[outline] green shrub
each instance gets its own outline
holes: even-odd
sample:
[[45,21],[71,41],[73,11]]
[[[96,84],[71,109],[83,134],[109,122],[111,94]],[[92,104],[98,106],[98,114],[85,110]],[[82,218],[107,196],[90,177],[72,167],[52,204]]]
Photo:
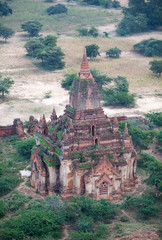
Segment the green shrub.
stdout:
[[0,196],[6,195],[8,193],[18,185],[21,181],[22,180],[18,177],[20,176],[14,175],[10,175],[12,174],[5,176],[4,176],[0,178]]
[[151,65],[150,70],[154,73],[159,77],[161,76],[162,70],[162,60],[152,60],[154,61],[150,61],[149,64]]
[[84,28],[80,28],[82,29],[77,29],[77,30],[79,34],[79,36],[88,36],[88,29]]
[[115,47],[116,48],[110,48],[110,49],[106,51],[106,56],[110,57],[111,58],[119,58],[121,54],[121,50],[119,48]]
[[24,23],[21,25],[21,26],[23,30],[28,32],[31,37],[35,37],[39,35],[38,34],[40,31],[43,25],[39,22],[37,21],[29,21]]
[[31,152],[31,151],[33,147],[36,143],[35,139],[33,138],[28,139],[23,141],[20,141],[16,143],[16,147],[19,154],[26,158],[30,158]]
[[12,194],[8,197],[10,198],[7,198],[6,203],[6,205],[8,209],[8,211],[12,211],[11,212],[19,210],[22,208],[24,208],[26,202],[27,204],[32,197],[26,196],[20,193],[17,192]]
[[100,56],[99,51],[98,53],[99,46],[95,44],[93,44],[85,46],[87,55],[87,57],[93,58],[97,58],[95,57]]
[[61,84],[63,88],[67,89],[65,90],[70,90],[71,87],[74,80],[78,79],[79,81],[79,79],[76,74],[66,74],[64,75],[65,79],[63,79]]
[[154,124],[157,126],[160,126],[158,127],[162,126],[162,112],[155,112],[146,114],[145,115],[147,118],[148,119]]
[[135,211],[138,217],[145,220],[150,218],[156,216],[158,212],[158,208],[153,204],[155,204],[155,200],[152,198],[144,196],[135,197],[133,196],[128,196],[125,201],[124,200],[123,207],[126,209],[130,209]]
[[0,1],[0,18],[2,16],[6,16],[10,14],[12,14],[12,9],[9,7],[7,2],[4,2]]
[[125,222],[129,222],[130,221],[128,217],[126,216],[122,216],[120,220],[120,221]]
[[4,217],[6,215],[7,209],[6,205],[3,199],[0,199],[0,218]]
[[120,8],[121,6],[120,7],[120,2],[116,0],[114,0],[112,3],[112,7],[115,8]]
[[160,56],[158,57],[162,56],[162,40],[159,40],[151,38],[150,39],[144,40],[134,45],[134,49],[138,52],[146,56],[150,57],[155,56]]
[[47,236],[49,235],[55,239],[59,238],[61,234],[61,226],[64,222],[64,220],[62,216],[60,216],[52,211],[47,210],[49,209],[44,210],[42,209],[40,210],[26,210],[19,215],[19,216],[11,218],[8,220],[4,221],[3,225],[2,226],[0,235],[1,239],[6,240],[13,240],[11,239],[20,240],[25,239],[25,237],[38,237],[38,238]]
[[67,9],[68,10],[65,5],[61,4],[57,4],[57,5],[49,7],[47,10],[48,15],[59,14],[63,13],[67,13]]

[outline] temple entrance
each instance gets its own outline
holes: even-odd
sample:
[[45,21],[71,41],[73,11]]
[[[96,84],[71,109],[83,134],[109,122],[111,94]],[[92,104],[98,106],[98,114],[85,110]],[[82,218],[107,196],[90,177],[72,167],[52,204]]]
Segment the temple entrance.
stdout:
[[101,183],[99,189],[99,194],[102,195],[107,195],[108,193],[108,183],[105,181]]
[[95,145],[98,145],[98,139],[95,139]]
[[92,129],[92,136],[95,136],[95,126],[93,124]]

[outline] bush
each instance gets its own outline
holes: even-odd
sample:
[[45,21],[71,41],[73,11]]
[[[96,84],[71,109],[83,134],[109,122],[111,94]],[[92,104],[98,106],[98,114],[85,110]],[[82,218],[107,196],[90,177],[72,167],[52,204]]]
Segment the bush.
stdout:
[[71,87],[74,80],[79,78],[77,76],[76,74],[66,74],[64,75],[65,79],[63,79],[61,84],[63,88],[67,89],[65,90],[70,90]]
[[0,182],[0,196],[6,195],[8,193],[18,185],[21,181],[21,179],[16,175],[17,176],[13,175],[10,174],[10,175],[5,176],[1,177]]
[[121,6],[120,7],[120,2],[115,0],[112,2],[112,7],[115,8],[120,8]]
[[122,216],[120,220],[120,221],[125,222],[129,222],[130,221],[128,217],[126,216]]
[[6,40],[14,35],[14,31],[10,28],[2,25],[0,23],[0,37],[4,38],[5,40],[6,42]]
[[38,35],[38,34],[40,31],[43,25],[39,22],[37,21],[30,21],[23,23],[21,26],[21,27],[23,30],[28,32],[31,37],[39,36]]
[[9,7],[7,2],[1,2],[0,0],[0,16],[6,16],[10,14],[12,14],[12,9]]
[[62,51],[61,48],[57,47],[53,47],[55,48],[51,48],[43,49],[45,50],[39,53],[41,54],[37,55],[37,58],[42,60],[42,64],[46,69],[51,70],[61,69],[65,66],[65,62],[61,61],[63,60],[65,55]]
[[107,106],[111,106],[109,105],[116,106],[133,107],[135,104],[135,95],[128,92],[128,89],[129,85],[125,77],[118,76],[118,77],[113,79],[115,83],[116,87],[112,88],[104,88],[102,92],[103,96],[102,95],[104,102],[105,100],[104,105]]
[[151,65],[150,69],[153,73],[158,74],[156,75],[160,77],[162,72],[162,60],[152,60],[154,61],[150,61],[149,64]]
[[110,57],[111,58],[119,58],[121,54],[121,50],[119,48],[115,47],[116,48],[112,48],[106,51],[106,56]]
[[88,29],[84,28],[80,28],[82,29],[77,29],[77,30],[79,34],[79,36],[88,36]]
[[24,208],[26,202],[27,204],[32,197],[26,196],[20,193],[16,192],[16,193],[11,194],[7,200],[6,201],[6,205],[8,209],[8,211],[12,212],[14,211],[21,210],[19,209]]
[[99,47],[99,46],[95,44],[93,44],[85,46],[87,55],[87,57],[94,58],[96,58],[98,54],[99,57],[100,55],[98,51]]
[[63,13],[67,13],[67,9],[68,10],[65,6],[66,5],[61,4],[57,4],[57,5],[49,7],[47,10],[48,15],[59,14]]
[[3,199],[0,199],[0,218],[4,217],[6,215],[7,209],[6,205]]
[[154,199],[149,197],[149,198],[145,196],[133,197],[135,196],[128,196],[125,201],[124,200],[123,207],[126,209],[130,209],[136,211],[137,217],[141,218],[142,219],[146,220],[157,215],[158,212],[158,208],[153,204],[155,204],[155,200]]
[[145,56],[151,57],[156,56],[160,56],[158,57],[162,56],[162,40],[152,39],[153,38],[146,40],[144,40],[134,45],[134,49],[138,52],[144,55]]
[[162,112],[155,112],[146,114],[145,115],[149,121],[156,125],[157,126],[161,127],[162,125]]
[[108,75],[103,74],[99,71],[95,69],[91,69],[91,72],[94,79],[98,86],[99,90],[102,90],[103,85],[107,85],[106,84],[111,82],[112,80],[113,79],[107,76]]
[[36,143],[35,139],[33,138],[28,139],[23,141],[20,141],[16,143],[16,147],[19,154],[26,158],[30,158],[31,152],[31,151],[33,147]]
[[61,226],[64,222],[64,220],[62,216],[61,217],[57,214],[47,209],[46,210],[40,209],[42,210],[27,210],[23,212],[19,216],[11,218],[8,220],[4,221],[3,225],[2,226],[0,235],[1,239],[6,240],[13,240],[11,239],[20,240],[25,239],[25,237],[38,237],[38,238],[47,236],[49,235],[55,239],[59,238],[61,234]]
[[88,33],[89,36],[96,37],[99,35],[98,31],[95,27],[91,27],[91,28]]

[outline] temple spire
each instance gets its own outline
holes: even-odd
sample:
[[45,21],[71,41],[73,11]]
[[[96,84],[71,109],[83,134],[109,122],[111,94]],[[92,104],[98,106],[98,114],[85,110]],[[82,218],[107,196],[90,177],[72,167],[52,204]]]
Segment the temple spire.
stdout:
[[86,74],[90,74],[90,71],[88,62],[86,53],[86,49],[85,47],[84,52],[81,65],[79,75],[82,74],[86,76],[88,75]]
[[129,135],[128,130],[127,123],[125,123],[125,127],[124,132],[125,135]]

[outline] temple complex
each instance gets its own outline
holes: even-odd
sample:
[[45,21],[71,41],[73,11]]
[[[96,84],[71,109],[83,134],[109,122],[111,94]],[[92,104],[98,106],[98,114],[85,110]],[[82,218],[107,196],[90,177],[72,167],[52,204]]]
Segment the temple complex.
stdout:
[[31,165],[32,169],[31,180],[31,185],[39,191],[43,195],[58,193],[64,199],[83,194],[91,197],[97,200],[103,198],[111,200],[120,199],[123,194],[130,191],[134,187],[137,182],[136,172],[137,156],[130,136],[126,124],[123,136],[118,129],[118,119],[106,116],[100,104],[100,96],[98,87],[90,71],[87,59],[86,52],[84,53],[80,69],[77,77],[74,81],[70,93],[69,105],[66,106],[64,114],[58,118],[54,109],[50,121],[47,123],[45,116],[41,117],[39,122],[31,116],[30,119],[29,132],[35,133],[37,144],[34,149],[31,156]]

